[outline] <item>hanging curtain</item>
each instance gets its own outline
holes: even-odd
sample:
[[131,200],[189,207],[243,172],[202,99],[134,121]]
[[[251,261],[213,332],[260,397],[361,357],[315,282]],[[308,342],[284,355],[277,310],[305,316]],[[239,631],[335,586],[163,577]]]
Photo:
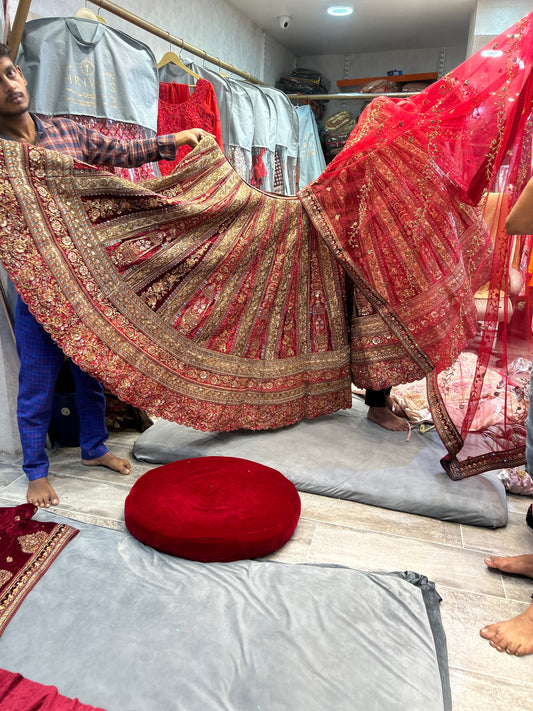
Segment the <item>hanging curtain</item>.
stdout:
[[[0,142],[0,256],[25,301],[64,351],[121,397],[155,414],[204,430],[272,428],[351,406],[350,380],[362,387],[378,388],[427,377],[433,419],[449,454],[444,464],[452,477],[463,476],[524,459],[524,424],[508,418],[481,440],[483,451],[470,448],[472,418],[481,403],[486,359],[492,358],[501,290],[505,295],[511,241],[487,224],[491,190],[506,194],[511,205],[531,172],[529,120],[532,99],[533,16],[529,16],[464,64],[415,97],[397,101],[380,96],[369,105],[345,147],[321,175],[295,197],[274,196],[252,188],[239,177],[212,138],[203,139],[169,177],[129,188],[112,176],[62,155],[22,144]],[[472,349],[476,363],[474,382],[462,422],[446,407],[445,384],[438,379],[466,349]],[[345,274],[354,286],[354,318],[349,329],[345,311]],[[474,296],[488,284],[489,299],[481,329]],[[504,351],[514,345],[513,334],[505,329]],[[527,252],[521,245],[516,264],[521,265]]]

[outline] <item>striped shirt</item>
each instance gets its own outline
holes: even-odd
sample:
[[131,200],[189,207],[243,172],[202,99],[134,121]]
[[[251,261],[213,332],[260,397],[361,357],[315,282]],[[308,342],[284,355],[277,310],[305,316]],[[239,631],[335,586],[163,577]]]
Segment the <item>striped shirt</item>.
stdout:
[[80,125],[73,120],[61,117],[55,117],[43,119],[31,114],[36,126],[36,136],[35,145],[46,149],[53,150],[67,154],[77,159],[93,165],[104,165],[110,167],[137,167],[149,162],[155,162],[162,159],[173,160],[176,156],[176,146],[172,134],[153,138],[125,141],[105,135],[93,129]]

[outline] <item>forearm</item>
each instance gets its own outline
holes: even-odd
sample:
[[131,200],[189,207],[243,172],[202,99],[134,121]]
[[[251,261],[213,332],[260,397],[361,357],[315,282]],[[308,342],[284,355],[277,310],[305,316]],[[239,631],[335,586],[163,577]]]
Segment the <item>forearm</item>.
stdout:
[[512,235],[533,234],[533,179],[530,179],[517,201],[511,210],[506,220],[505,226],[508,234]]
[[137,167],[150,162],[156,162],[162,159],[173,160],[176,156],[177,147],[171,135],[153,138],[128,141],[113,138],[102,141],[93,141],[87,147],[85,161],[91,164],[113,167]]
[[194,128],[182,132],[146,139],[127,141],[108,137],[98,133],[87,134],[86,148],[87,154],[85,159],[88,163],[117,167],[136,167],[149,162],[156,162],[160,160],[175,160],[177,151],[180,146],[187,145],[194,147],[206,133],[200,129]]

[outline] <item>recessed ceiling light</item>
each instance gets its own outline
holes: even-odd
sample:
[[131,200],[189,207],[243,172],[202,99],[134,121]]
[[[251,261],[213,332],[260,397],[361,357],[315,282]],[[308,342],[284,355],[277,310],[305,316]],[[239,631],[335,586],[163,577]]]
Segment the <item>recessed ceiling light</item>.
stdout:
[[353,8],[348,6],[331,6],[327,8],[327,13],[333,16],[347,16],[353,13]]

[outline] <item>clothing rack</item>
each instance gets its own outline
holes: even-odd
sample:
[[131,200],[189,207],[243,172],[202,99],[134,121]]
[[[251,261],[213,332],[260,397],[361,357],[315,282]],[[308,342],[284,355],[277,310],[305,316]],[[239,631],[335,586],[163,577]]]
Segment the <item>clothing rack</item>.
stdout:
[[189,44],[182,39],[173,36],[168,32],[163,30],[115,4],[106,0],[88,0],[93,4],[131,23],[160,38],[168,41],[186,51],[199,57],[203,60],[216,65],[220,68],[237,75],[252,83],[259,85],[266,85],[261,80],[223,61],[218,58],[208,54],[203,50],[195,47]]

